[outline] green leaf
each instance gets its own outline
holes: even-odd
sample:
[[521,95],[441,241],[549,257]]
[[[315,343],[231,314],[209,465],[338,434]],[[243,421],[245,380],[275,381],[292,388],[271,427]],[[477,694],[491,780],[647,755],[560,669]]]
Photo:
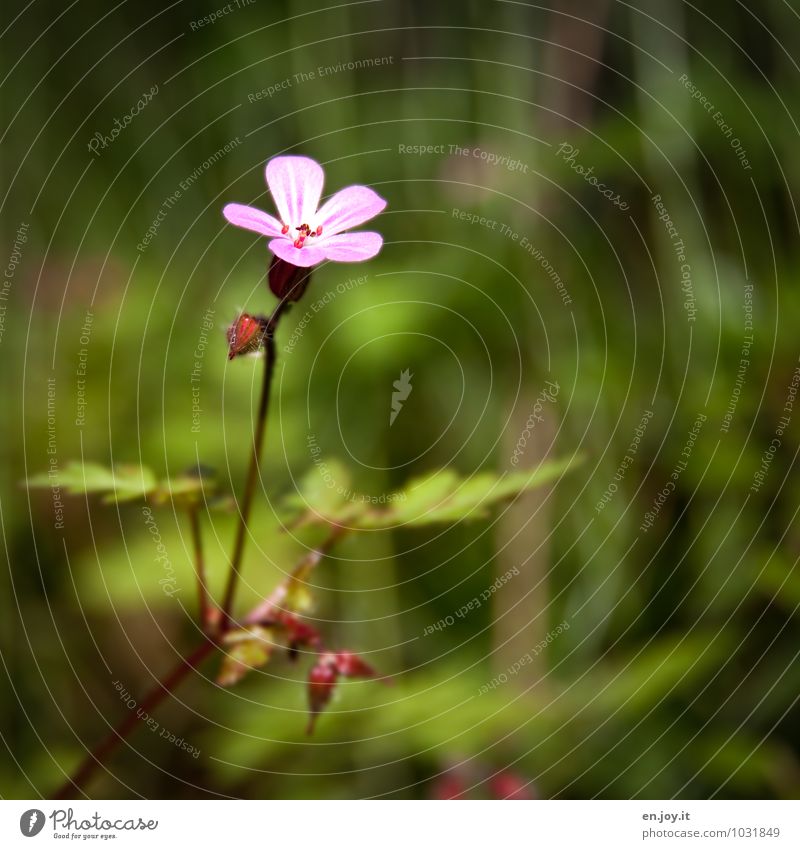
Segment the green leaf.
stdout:
[[91,462],[83,463],[70,461],[55,474],[43,473],[27,479],[27,486],[33,488],[59,486],[69,495],[106,493],[103,500],[107,502],[124,501],[143,497],[156,489],[157,485],[154,473],[147,467],[129,464],[119,465],[113,470],[100,464]]
[[485,518],[492,508],[504,501],[510,500],[524,492],[550,483],[581,462],[581,457],[544,463],[531,472],[523,471],[502,474],[482,473],[463,479],[451,470],[446,469],[411,482],[405,490],[393,496],[391,506],[384,509],[367,511],[352,522],[358,528],[373,529],[403,525],[420,526]]
[[245,629],[236,630],[226,634],[223,643],[229,648],[222,662],[216,681],[222,686],[231,686],[239,681],[251,670],[266,665],[271,655],[273,647],[273,635],[270,629],[255,625]]
[[288,523],[292,523],[296,526],[311,524],[324,524],[354,517],[368,506],[363,502],[350,500],[352,495],[350,474],[346,467],[338,460],[332,459],[317,463],[304,475],[295,491],[283,499],[284,520]]
[[213,475],[207,473],[203,475],[192,472],[188,472],[171,478],[164,479],[159,485],[155,494],[155,500],[159,503],[164,503],[169,501],[176,502],[178,506],[193,506],[202,502],[213,493],[217,485]]
[[[462,478],[452,469],[438,470],[412,481],[402,490],[387,496],[388,506],[375,506],[366,501],[351,501],[349,486],[329,488],[318,469],[312,469],[304,479],[299,491],[283,501],[300,525],[339,524],[361,529],[377,529],[408,525],[419,526],[448,523],[484,518],[500,503],[511,500],[523,492],[548,484],[582,462],[582,458],[577,455],[571,458],[544,463],[535,470],[498,474],[486,472]],[[333,481],[349,481],[349,477],[339,463],[325,466]]]

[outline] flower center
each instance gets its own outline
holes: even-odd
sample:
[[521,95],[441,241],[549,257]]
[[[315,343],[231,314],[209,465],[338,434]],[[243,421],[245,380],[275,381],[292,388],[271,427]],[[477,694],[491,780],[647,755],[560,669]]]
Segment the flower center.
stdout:
[[[302,248],[306,239],[310,237],[321,236],[323,230],[322,226],[318,226],[316,230],[312,230],[310,226],[304,223],[294,229],[299,232],[299,234],[292,244],[297,248]],[[282,234],[287,235],[290,229],[288,225],[284,224],[282,227]]]

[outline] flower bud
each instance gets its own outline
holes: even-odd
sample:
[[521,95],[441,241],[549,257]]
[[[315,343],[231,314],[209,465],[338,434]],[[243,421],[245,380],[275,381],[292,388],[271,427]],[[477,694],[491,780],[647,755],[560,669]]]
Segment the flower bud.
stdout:
[[431,795],[434,800],[444,801],[445,800],[457,800],[466,798],[465,794],[467,789],[462,779],[452,771],[438,777],[433,786]]
[[366,663],[358,656],[348,651],[340,651],[335,654],[335,664],[336,668],[341,675],[345,677],[373,677],[377,674],[373,668]]
[[310,714],[306,734],[312,734],[318,715],[327,705],[332,697],[339,674],[334,663],[334,657],[326,652],[310,670],[308,682],[308,690]]
[[229,360],[237,356],[247,354],[258,350],[262,344],[267,327],[266,320],[243,312],[228,329],[226,334],[229,346]]
[[268,275],[269,288],[276,297],[286,302],[298,301],[303,295],[311,277],[312,269],[295,266],[274,255],[269,268]]
[[506,800],[530,800],[536,798],[531,789],[534,786],[529,782],[525,782],[523,778],[515,773],[509,771],[505,771],[493,776],[490,781],[490,786],[493,797],[497,799]]
[[318,648],[321,642],[320,636],[317,630],[310,625],[302,621],[292,613],[285,611],[280,611],[276,617],[276,624],[285,629],[289,659],[294,662],[298,656],[300,647],[306,647]]

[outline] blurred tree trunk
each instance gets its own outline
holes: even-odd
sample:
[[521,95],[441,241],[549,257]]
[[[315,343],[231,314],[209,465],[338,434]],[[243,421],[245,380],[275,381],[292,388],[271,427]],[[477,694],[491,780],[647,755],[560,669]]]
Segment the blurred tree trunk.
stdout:
[[[524,494],[503,514],[498,526],[497,578],[516,567],[519,572],[493,595],[493,667],[498,673],[505,670],[529,652],[550,630],[547,610],[550,600],[548,577],[551,561],[548,536],[552,527],[552,489],[547,487]],[[541,80],[539,103],[545,108],[537,112],[535,134],[551,142],[562,139],[564,133],[574,134],[576,124],[584,126],[590,122],[593,104],[591,94],[599,74],[609,3],[603,0],[588,4],[579,0],[563,0],[551,11],[545,47],[541,59],[542,75],[530,74],[532,90],[534,80]],[[543,420],[532,427],[518,469],[534,468],[556,454],[554,436],[557,430],[557,403],[545,403],[541,413]],[[522,387],[505,436],[503,447],[505,462],[509,461],[547,378],[530,374]],[[545,656],[541,655],[522,667],[514,679],[520,687],[527,688],[542,678],[546,662]],[[541,194],[535,203],[543,219],[557,217],[560,200],[556,192],[548,191]],[[536,102],[532,94],[522,92],[518,96]],[[526,224],[530,233],[534,223],[530,215]],[[534,362],[534,355],[529,351],[527,361]]]

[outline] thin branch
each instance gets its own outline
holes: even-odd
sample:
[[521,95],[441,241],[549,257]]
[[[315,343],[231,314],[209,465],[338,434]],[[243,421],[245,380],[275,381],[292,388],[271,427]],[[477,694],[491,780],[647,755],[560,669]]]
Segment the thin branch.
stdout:
[[199,509],[196,504],[188,509],[194,549],[194,563],[197,582],[198,596],[198,612],[201,628],[205,631],[209,631],[213,624],[213,611],[210,603],[208,590],[199,514]]
[[77,791],[82,790],[96,771],[110,755],[139,723],[142,716],[150,714],[167,696],[171,694],[190,672],[198,666],[215,648],[215,643],[209,640],[201,644],[190,654],[183,658],[164,679],[160,680],[156,686],[146,694],[138,704],[112,732],[91,751],[73,774],[51,798],[56,799],[74,798]]
[[222,632],[228,631],[232,624],[232,610],[239,578],[241,564],[248,528],[248,523],[259,473],[261,456],[269,406],[272,380],[276,358],[276,350],[274,335],[279,318],[288,304],[282,300],[275,309],[269,320],[265,336],[266,351],[263,382],[257,415],[253,444],[253,448],[242,498],[236,535],[229,573],[222,606],[222,617],[220,627]]
[[262,622],[269,618],[273,610],[282,610],[282,605],[288,593],[290,583],[294,580],[304,579],[328,553],[334,544],[338,541],[347,533],[348,529],[338,525],[333,527],[331,533],[314,549],[308,552],[287,577],[280,582],[265,600],[250,611],[244,619],[244,623],[250,625]]

